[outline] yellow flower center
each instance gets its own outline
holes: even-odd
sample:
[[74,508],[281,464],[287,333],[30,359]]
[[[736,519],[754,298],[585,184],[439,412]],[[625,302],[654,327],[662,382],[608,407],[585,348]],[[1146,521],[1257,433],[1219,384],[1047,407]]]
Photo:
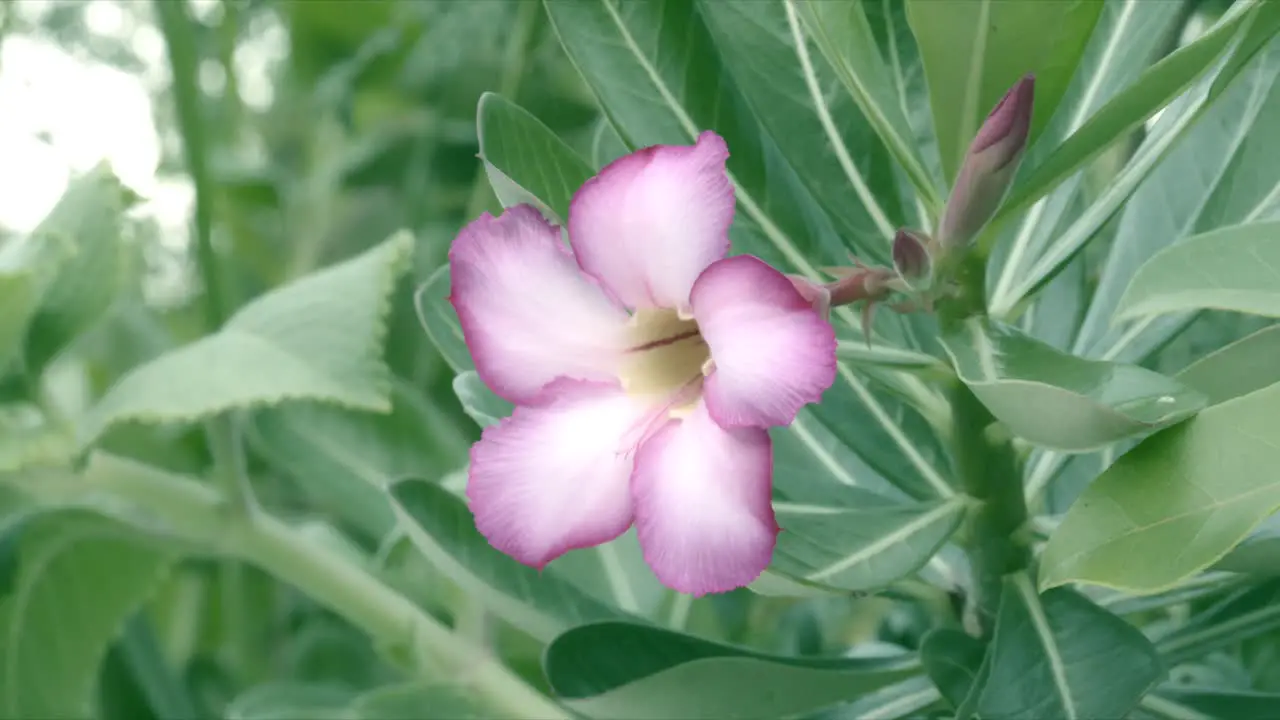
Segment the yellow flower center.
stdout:
[[620,368],[620,379],[624,389],[631,395],[667,398],[686,391],[689,398],[680,397],[672,410],[673,415],[682,415],[692,409],[698,398],[702,378],[711,371],[711,357],[709,348],[699,333],[696,321],[680,317],[678,311],[667,309],[640,309],[631,318],[632,334],[629,350]]

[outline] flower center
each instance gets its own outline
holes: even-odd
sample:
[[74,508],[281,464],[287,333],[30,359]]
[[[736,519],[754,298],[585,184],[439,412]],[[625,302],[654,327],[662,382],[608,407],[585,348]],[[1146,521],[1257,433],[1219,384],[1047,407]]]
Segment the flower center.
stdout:
[[677,311],[668,309],[643,309],[636,311],[631,320],[632,330],[630,347],[620,369],[620,379],[625,391],[634,396],[654,396],[671,399],[675,404],[673,411],[691,408],[699,393],[702,379],[709,370],[711,357],[709,348],[700,335],[696,321],[680,317]]

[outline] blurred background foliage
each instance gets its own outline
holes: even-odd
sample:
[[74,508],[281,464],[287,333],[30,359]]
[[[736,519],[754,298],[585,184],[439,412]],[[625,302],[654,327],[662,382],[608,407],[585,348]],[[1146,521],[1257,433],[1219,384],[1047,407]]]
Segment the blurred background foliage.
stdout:
[[[371,469],[390,477],[447,475],[461,469],[480,429],[465,414],[452,387],[455,374],[431,345],[414,311],[413,292],[440,264],[457,229],[481,212],[500,210],[477,156],[476,105],[482,93],[495,90],[528,110],[587,159],[608,159],[622,153],[536,1],[518,0],[192,0],[167,23],[140,0],[7,0],[0,8],[0,145],[4,166],[0,218],[5,239],[30,232],[56,202],[72,173],[87,172],[104,156],[136,196],[127,217],[125,261],[83,268],[93,277],[110,274],[116,291],[104,317],[71,353],[57,357],[34,394],[18,376],[4,382],[0,466],[15,467],[39,452],[58,453],[57,416],[76,416],[129,368],[209,332],[210,302],[224,315],[265,291],[371,248],[400,227],[412,229],[417,241],[413,279],[398,285],[385,357],[394,374],[394,413],[381,415],[303,403],[256,413],[250,432],[250,462],[263,505],[307,518],[316,542],[371,556],[392,584],[475,637],[495,638],[510,664],[534,685],[546,687],[538,666],[539,643],[470,608],[459,591],[391,534],[388,509],[347,494],[348,478]],[[326,683],[340,696],[398,679],[394,649],[374,648],[361,632],[258,570],[226,560],[185,561],[110,648],[99,683],[103,718],[137,720],[166,716],[259,717],[244,690],[270,681],[283,694],[291,683]],[[857,642],[869,654],[882,642],[916,648],[923,632],[953,611],[886,597],[771,600],[742,591],[691,602],[654,589],[657,612],[685,617],[690,632],[788,654],[842,653]],[[105,450],[177,472],[204,475],[212,462],[202,428],[126,425],[113,428],[99,444]],[[1246,330],[1208,314],[1159,360],[1173,371]],[[218,256],[220,288],[202,289],[195,267],[193,175],[209,187],[208,230]],[[173,68],[191,71],[201,133],[197,164],[184,154],[183,123],[175,105]],[[1166,50],[1222,12],[1226,0],[1190,3]],[[16,542],[0,538],[0,597],[12,586],[18,566]],[[1103,180],[1121,164],[1114,157],[1094,163],[1090,172]],[[1091,245],[1088,274],[1095,279],[1107,246]],[[1253,678],[1253,687],[1280,690],[1280,677]],[[183,51],[166,57],[166,32]],[[575,576],[573,555],[560,562],[569,577]],[[1136,139],[1113,152],[1132,152]]]

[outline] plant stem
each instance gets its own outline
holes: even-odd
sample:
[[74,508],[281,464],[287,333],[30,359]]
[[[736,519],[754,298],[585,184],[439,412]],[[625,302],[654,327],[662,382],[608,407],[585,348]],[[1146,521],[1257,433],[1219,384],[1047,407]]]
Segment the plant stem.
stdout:
[[964,491],[977,502],[968,519],[967,546],[972,572],[972,585],[969,604],[980,633],[986,635],[990,633],[999,603],[1003,576],[1027,567],[1030,561],[1029,550],[1020,534],[1028,518],[1015,455],[1008,436],[999,437],[994,418],[963,383],[955,380],[951,394],[953,417],[953,453]]
[[196,260],[205,291],[204,305],[206,324],[212,331],[218,329],[225,319],[228,307],[217,254],[212,244],[213,190],[209,176],[206,153],[206,137],[201,106],[201,94],[198,83],[198,59],[193,19],[188,15],[187,3],[168,0],[154,0],[152,4],[167,47],[172,77],[171,86],[187,168],[195,188],[195,224]]
[[[182,539],[211,552],[225,553],[252,564],[295,587],[341,615],[379,641],[400,646],[408,645],[414,657],[456,670],[454,679],[480,692],[493,709],[509,717],[536,720],[566,720],[571,717],[564,709],[523,681],[494,658],[476,648],[392,588],[340,554],[331,553],[273,515],[262,511],[250,516],[229,513],[228,503],[214,490],[200,483],[128,461],[108,460],[92,462],[86,472],[90,487],[124,500],[155,517]],[[36,489],[45,499],[84,497],[85,481],[75,476],[58,483],[57,478],[45,477]]]
[[[1030,564],[1031,556],[1024,530],[1028,517],[1017,454],[1011,436],[964,383],[955,378],[949,390],[952,419],[951,443],[955,464],[963,489],[977,503],[968,518],[966,536],[972,576],[972,585],[968,599],[967,624],[980,635],[989,636],[993,629],[1004,576],[1023,569]],[[969,317],[985,313],[985,260],[979,255],[971,255],[957,260],[956,277],[960,291],[959,296],[939,306],[939,318],[944,332],[954,332]]]

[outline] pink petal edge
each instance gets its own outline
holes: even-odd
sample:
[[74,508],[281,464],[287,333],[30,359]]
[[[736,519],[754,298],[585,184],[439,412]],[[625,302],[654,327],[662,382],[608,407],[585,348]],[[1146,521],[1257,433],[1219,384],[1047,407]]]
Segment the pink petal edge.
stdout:
[[663,584],[675,590],[696,596],[730,591],[754,582],[770,563],[779,530],[771,504],[772,445],[766,430],[755,428],[724,429],[712,420],[701,402],[686,419],[670,421],[639,448],[631,481],[637,531],[645,560]]
[[786,276],[755,256],[741,255],[719,260],[700,275],[692,291],[693,312],[702,336],[710,346],[714,369],[704,385],[704,398],[711,416],[723,427],[768,427],[789,425],[804,405],[819,401],[836,376],[836,341],[834,329]]
[[628,482],[634,468],[634,452],[625,443],[634,441],[633,429],[648,409],[625,394],[618,385],[560,379],[549,384],[532,403],[517,407],[511,416],[484,430],[481,440],[472,447],[466,495],[478,529],[493,547],[524,564],[539,569],[570,550],[594,546],[612,540],[626,531],[632,523],[632,504]]
[[451,302],[458,315],[466,343],[472,355],[480,378],[500,396],[516,404],[531,399],[548,383],[560,376],[596,381],[613,381],[619,356],[627,341],[628,314],[602,292],[592,279],[583,274],[561,240],[559,229],[548,222],[532,206],[514,206],[496,218],[486,213],[462,229],[450,248]]
[[729,153],[723,138],[707,130],[690,146],[657,145],[641,149],[612,162],[580,188],[571,201],[568,222],[570,241],[581,268],[597,279],[617,299],[630,308],[687,308],[690,290],[699,273],[729,251],[728,231],[735,213],[734,189],[725,169]]

